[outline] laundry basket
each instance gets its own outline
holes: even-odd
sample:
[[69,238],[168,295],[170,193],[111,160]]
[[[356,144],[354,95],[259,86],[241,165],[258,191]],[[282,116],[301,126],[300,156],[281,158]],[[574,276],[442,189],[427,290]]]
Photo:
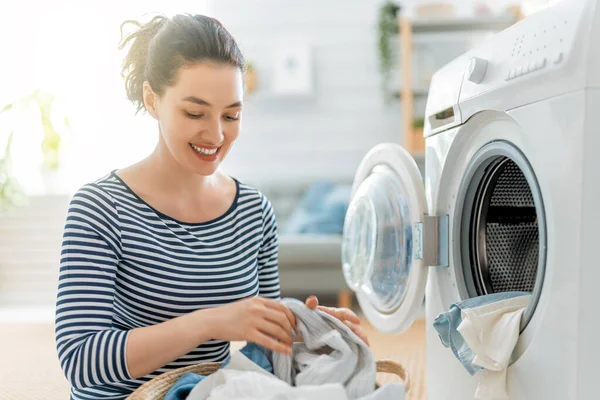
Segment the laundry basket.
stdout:
[[[222,363],[202,363],[195,365],[181,368],[171,371],[165,373],[140,386],[137,390],[128,397],[129,400],[162,400],[174,383],[184,374],[188,372],[206,376],[216,372],[220,367]],[[381,360],[376,363],[378,373],[391,373],[400,377],[405,384],[406,392],[410,391],[410,380],[404,367],[395,361],[387,360]]]

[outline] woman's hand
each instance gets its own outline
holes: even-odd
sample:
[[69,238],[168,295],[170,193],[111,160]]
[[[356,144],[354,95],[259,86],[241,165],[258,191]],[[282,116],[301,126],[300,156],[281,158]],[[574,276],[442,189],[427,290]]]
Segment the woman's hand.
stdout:
[[350,329],[368,345],[369,345],[368,339],[366,335],[362,330],[360,326],[360,321],[356,314],[352,310],[345,308],[336,308],[321,306],[319,306],[317,296],[310,296],[306,301],[306,306],[312,310],[318,309],[338,319],[348,326]]
[[292,348],[292,329],[295,325],[295,317],[288,307],[277,301],[260,297],[253,297],[212,309],[215,323],[215,339],[231,341],[246,341],[258,344],[273,351],[285,354],[291,354]]

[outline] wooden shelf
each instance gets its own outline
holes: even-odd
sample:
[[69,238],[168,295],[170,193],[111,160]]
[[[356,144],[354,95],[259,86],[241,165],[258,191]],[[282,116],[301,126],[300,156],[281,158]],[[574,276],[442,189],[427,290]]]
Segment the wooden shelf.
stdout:
[[[424,87],[420,87],[422,88],[414,88],[411,90],[413,94],[413,96],[423,97],[428,95],[429,89]],[[397,99],[401,99],[402,97],[402,90],[398,90],[398,91],[393,92],[393,96]]]

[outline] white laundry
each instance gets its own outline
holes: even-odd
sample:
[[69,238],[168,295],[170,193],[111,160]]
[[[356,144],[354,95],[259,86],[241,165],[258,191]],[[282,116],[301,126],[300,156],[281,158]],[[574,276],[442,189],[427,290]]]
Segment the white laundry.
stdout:
[[[342,322],[328,314],[318,310],[311,310],[301,301],[294,299],[283,299],[282,301],[296,316],[296,332],[303,337],[303,343],[294,343],[292,355],[276,353],[272,355],[273,370],[276,376],[294,386],[313,385],[321,385],[331,383],[339,383],[345,386],[349,399],[357,399],[373,393],[375,389],[376,363],[371,349]],[[397,396],[405,396],[403,391]]]
[[521,318],[529,302],[531,296],[527,295],[500,301],[473,308],[461,310],[462,321],[457,329],[475,356],[472,363],[485,369],[476,374],[478,385],[475,395],[476,400],[505,400],[509,399],[506,389],[506,375],[511,356],[519,336]]
[[208,398],[213,390],[221,385],[225,384],[228,376],[223,373],[228,370],[249,372],[269,377],[274,376],[246,357],[243,353],[237,351],[231,354],[229,363],[218,371],[208,376],[195,386],[193,390],[188,394],[187,400],[204,400]]
[[201,381],[189,394],[187,400],[255,399],[290,400],[294,399],[329,400],[403,400],[406,396],[405,386],[400,383],[390,383],[376,390],[376,364],[371,349],[347,326],[336,318],[319,310],[311,310],[301,301],[294,299],[281,300],[296,316],[296,332],[303,337],[304,343],[293,343],[293,355],[286,355],[265,350],[266,357],[272,362],[274,374],[271,374],[250,360],[242,352],[235,352],[226,366]]
[[220,371],[223,376],[224,384],[214,388],[206,400],[228,400],[232,399],[249,400],[257,400],[261,399],[270,400],[276,400],[308,399],[315,400],[348,400],[344,387],[340,384],[329,384],[317,386],[310,386],[292,387],[287,383],[273,376],[267,376],[255,372],[228,370]]
[[[240,351],[232,354],[229,364],[204,379],[188,395],[187,400],[227,400],[231,399],[248,400],[298,400],[302,399],[319,400],[350,400],[343,385],[339,383],[334,383],[315,385],[306,385],[294,387],[266,371],[247,358]],[[404,385],[397,383],[391,383],[357,400],[404,400]]]

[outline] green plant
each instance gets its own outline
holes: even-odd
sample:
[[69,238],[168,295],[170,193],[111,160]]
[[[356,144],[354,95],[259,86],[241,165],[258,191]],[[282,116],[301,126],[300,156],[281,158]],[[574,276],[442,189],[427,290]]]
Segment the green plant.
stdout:
[[[43,155],[43,167],[48,170],[56,170],[59,166],[59,161],[61,140],[61,136],[53,124],[54,110],[56,96],[38,89],[30,94],[21,98],[14,102],[3,107],[0,111],[1,114],[11,111],[13,112],[20,111],[24,112],[24,118],[30,117],[29,113],[33,108],[39,116],[43,135],[41,143],[41,147]],[[18,129],[13,129],[8,136],[4,150],[0,155],[0,211],[5,210],[19,204],[23,193],[17,180],[14,176],[11,169],[11,146],[15,132],[18,134]],[[69,119],[64,116],[63,121],[67,129],[70,129]]]
[[[59,161],[61,137],[55,128],[52,122],[53,112],[53,107],[56,99],[54,95],[37,89],[30,95],[23,100],[29,105],[33,104],[38,108],[41,120],[41,124],[44,135],[41,145],[44,158],[43,163],[44,167],[51,170],[56,170],[59,165]],[[64,117],[63,121],[68,129],[69,125],[68,118]]]
[[[10,153],[14,132],[12,130],[9,135],[5,146],[0,158],[0,211],[5,211],[19,204],[22,199],[22,191],[16,179],[12,173],[11,166],[11,151]],[[13,104],[8,104],[0,110],[0,114],[4,113],[12,109]]]
[[382,80],[382,89],[384,96],[385,102],[389,103],[393,96],[390,90],[389,85],[391,70],[394,65],[394,53],[392,50],[391,38],[398,32],[398,24],[397,17],[400,7],[391,0],[386,0],[379,10],[378,17],[378,48],[380,65],[380,69]]
[[413,127],[416,128],[424,128],[425,120],[422,118],[418,118],[413,121]]

